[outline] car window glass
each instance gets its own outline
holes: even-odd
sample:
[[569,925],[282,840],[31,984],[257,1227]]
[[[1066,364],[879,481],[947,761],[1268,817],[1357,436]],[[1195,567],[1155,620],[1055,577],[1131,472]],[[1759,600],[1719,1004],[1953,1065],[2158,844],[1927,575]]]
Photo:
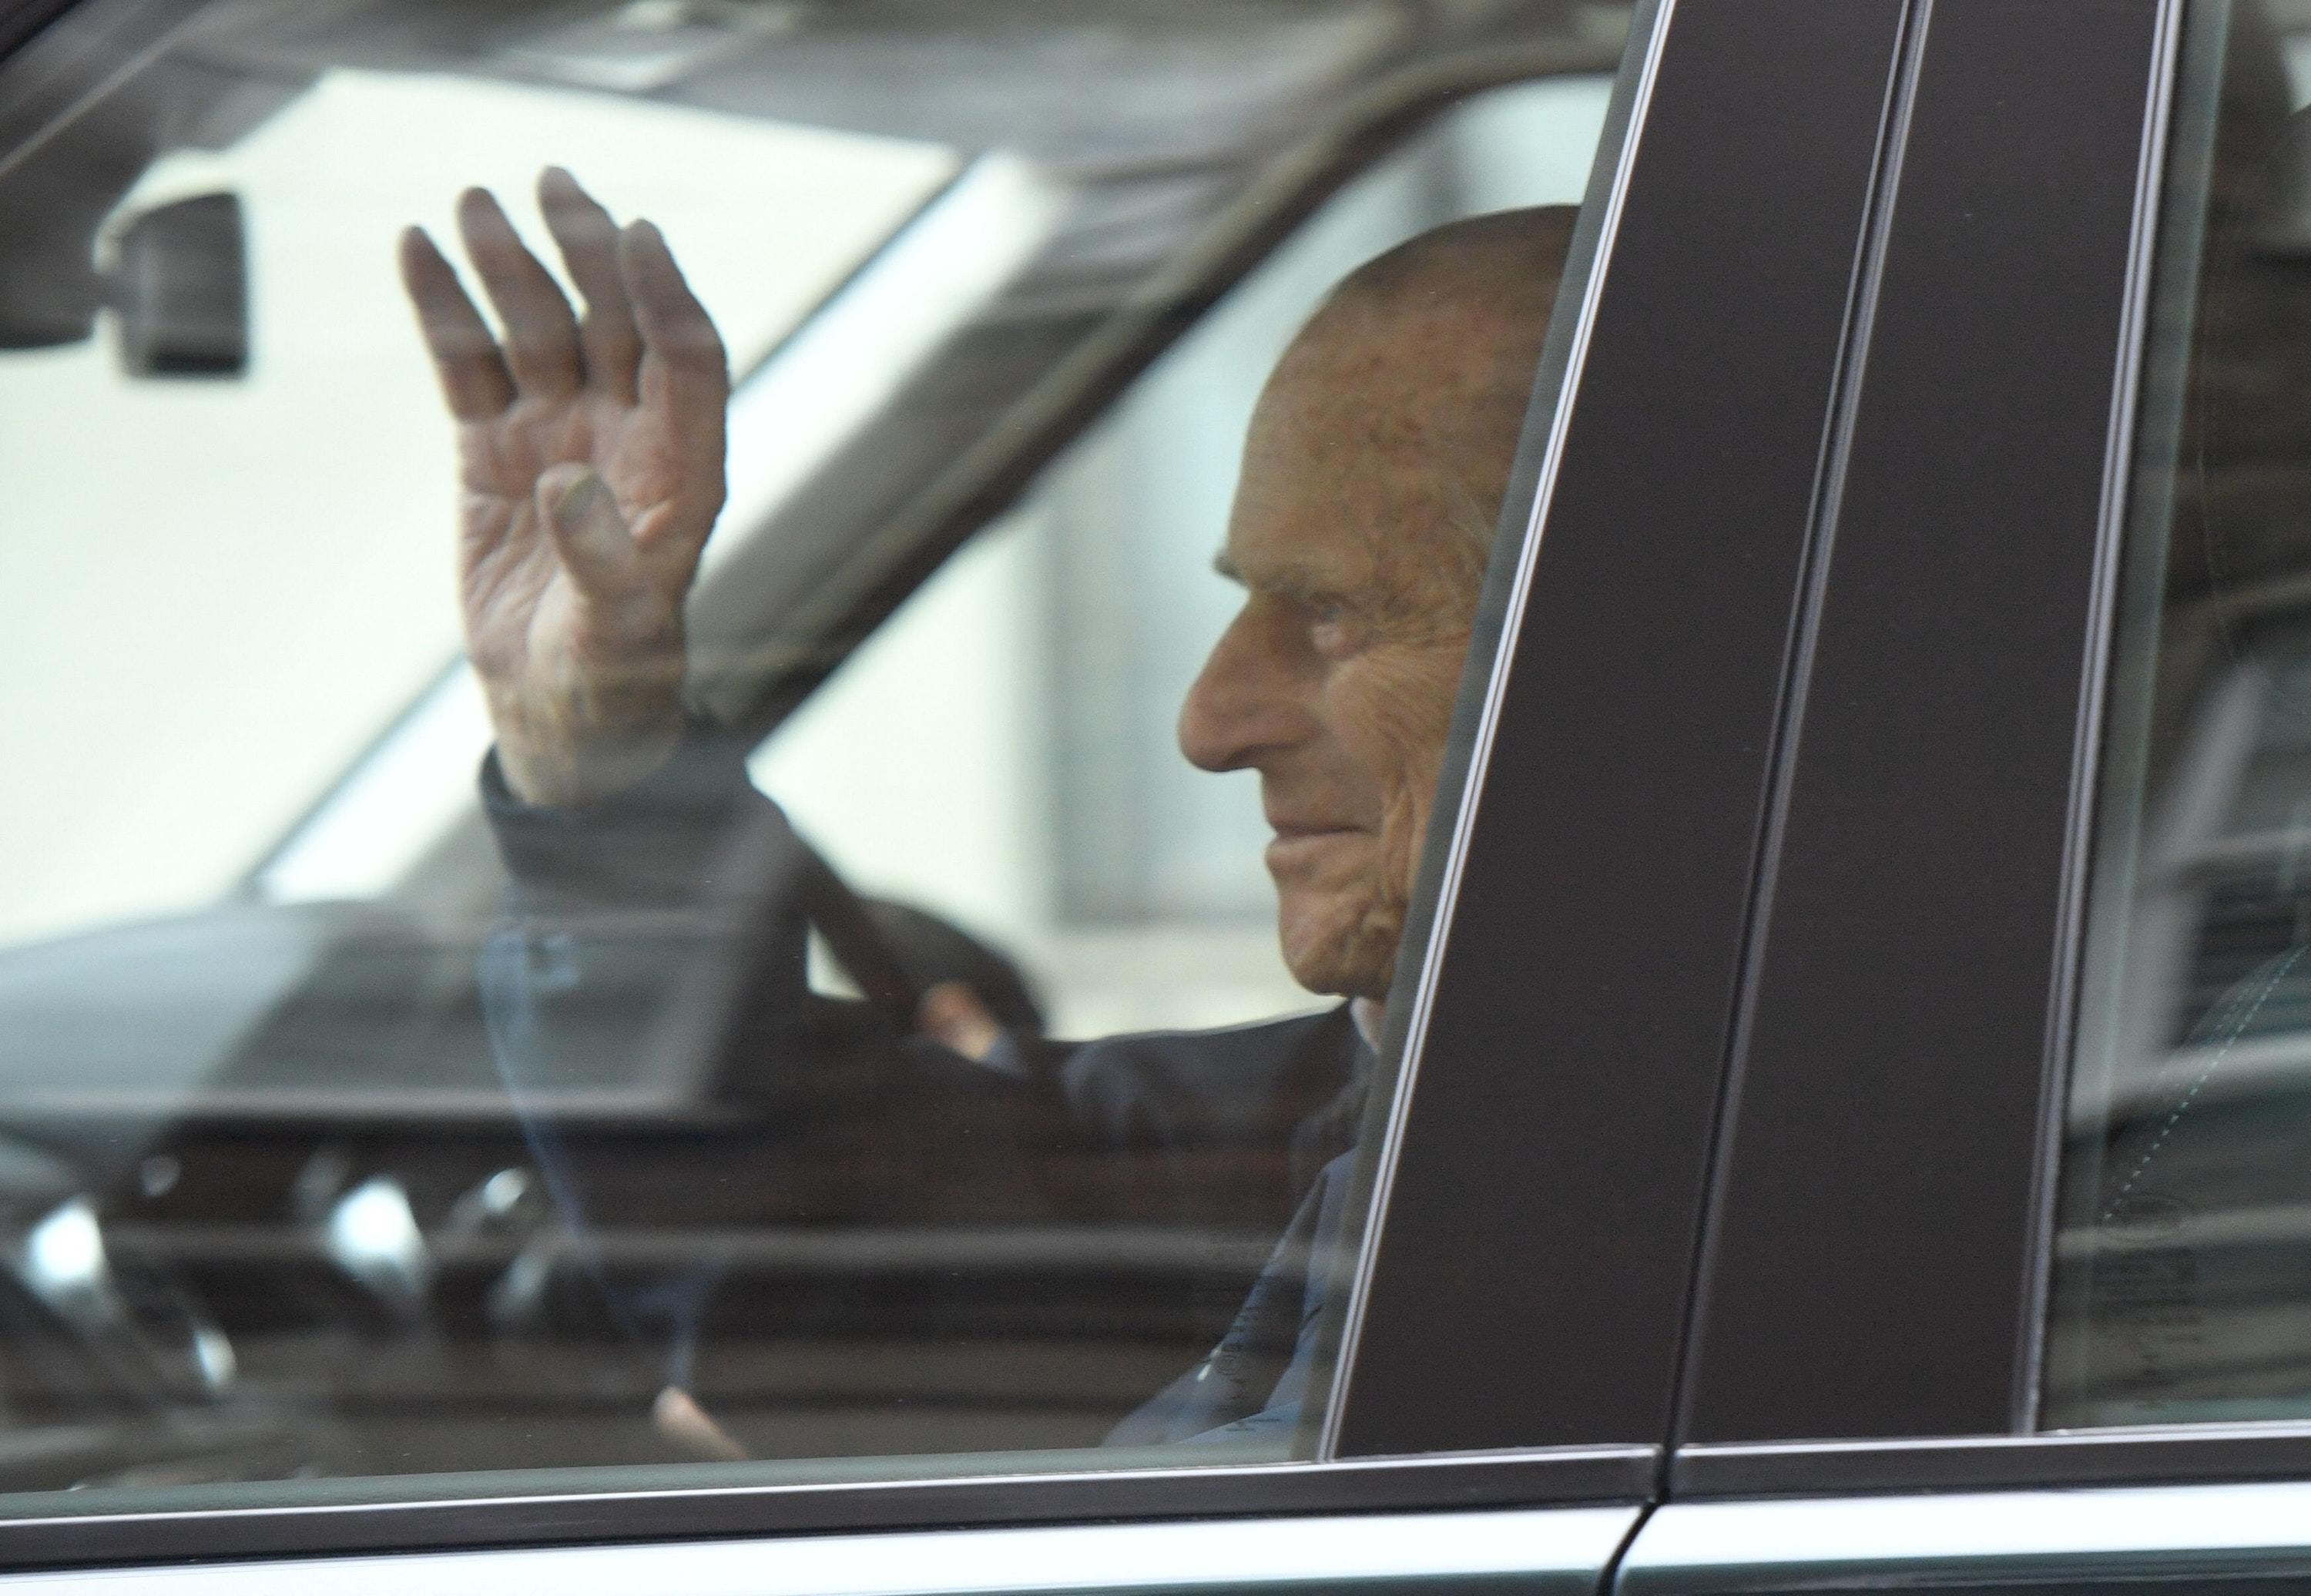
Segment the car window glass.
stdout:
[[2311,473],[2311,31],[2298,8],[2252,0],[2210,4],[2191,8],[2162,217],[2089,895],[2089,939],[2063,1141],[2042,1417],[2054,1426],[2311,1417],[2311,1278],[2301,1268],[2311,1170],[2300,1153],[2311,1083],[2311,544],[2303,532]]
[[385,1],[335,8],[217,4],[0,173],[0,452],[16,510],[0,559],[18,620],[0,646],[11,850],[0,863],[0,1493],[162,1490],[179,1503],[553,1488],[656,1481],[1145,1465],[1306,1456],[1329,1386],[1315,1326],[1360,1242],[1352,1203],[1383,1006],[1476,609],[1515,448],[1623,47],[1622,13],[1537,4],[1449,20],[1392,5],[1094,5],[1048,14],[511,4],[467,15]]

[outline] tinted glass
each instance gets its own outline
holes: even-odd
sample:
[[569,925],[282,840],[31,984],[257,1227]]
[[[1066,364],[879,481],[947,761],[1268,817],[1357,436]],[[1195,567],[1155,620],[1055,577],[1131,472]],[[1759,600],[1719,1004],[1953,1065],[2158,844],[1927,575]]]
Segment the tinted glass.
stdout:
[[214,6],[0,174],[0,456],[11,503],[0,717],[18,751],[0,793],[16,846],[0,869],[0,1490],[183,1487],[449,1473],[687,1467],[650,1479],[966,1468],[1091,1467],[1304,1454],[1326,1392],[1313,1325],[1363,1230],[1347,1199],[1379,1068],[1372,1050],[1496,523],[1505,481],[1626,26],[1622,13],[1539,3],[1456,20],[1396,6]]
[[2311,21],[2296,6],[2208,2],[2193,7],[2182,67],[2160,233],[2090,896],[2089,941],[2064,1149],[2043,1417],[2051,1426],[2311,1417]]

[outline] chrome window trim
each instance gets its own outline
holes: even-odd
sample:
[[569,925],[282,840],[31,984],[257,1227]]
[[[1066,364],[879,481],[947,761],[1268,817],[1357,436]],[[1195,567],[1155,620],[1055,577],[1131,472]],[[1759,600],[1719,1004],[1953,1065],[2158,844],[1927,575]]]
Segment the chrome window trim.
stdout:
[[[1178,1591],[1275,1586],[1354,1592],[1412,1579],[1506,1580],[1538,1596],[1587,1596],[1637,1522],[1638,1507],[1442,1513],[1410,1521],[1400,1515],[924,1531],[878,1535],[534,1548],[154,1567],[102,1574],[106,1589],[131,1596],[299,1596],[322,1586],[347,1596],[397,1596],[421,1580],[431,1596],[499,1596],[507,1590],[555,1590],[571,1594],[668,1589],[696,1596],[914,1596],[1038,1590]],[[82,1570],[0,1575],[0,1592],[83,1592],[92,1575]]]
[[2252,1561],[2267,1569],[2275,1552],[2292,1563],[2311,1564],[2311,1483],[2294,1482],[1674,1504],[1653,1513],[1621,1563],[1621,1596],[1659,1596],[1703,1585],[1714,1593],[1897,1583],[2147,1573],[2146,1557],[2162,1573],[2185,1573],[2178,1554],[2202,1569]]
[[1600,1446],[1318,1463],[1313,1461],[924,1478],[737,1483],[781,1465],[702,1466],[692,1477],[714,1480],[686,1487],[513,1492],[492,1476],[318,1481],[272,1487],[273,1504],[245,1507],[133,1507],[58,1494],[0,1499],[0,1568],[403,1550],[416,1551],[627,1540],[1069,1523],[1098,1520],[1229,1519],[1270,1515],[1629,1504],[1651,1499],[1660,1467],[1660,1449],[1649,1446]]
[[1678,1449],[1669,1465],[1669,1494],[1677,1500],[1919,1490],[1976,1490],[2020,1486],[2109,1487],[2168,1482],[2302,1478],[2311,1476],[2311,1420],[2263,1423],[2180,1425],[2134,1428],[1888,1440],[1697,1444]]

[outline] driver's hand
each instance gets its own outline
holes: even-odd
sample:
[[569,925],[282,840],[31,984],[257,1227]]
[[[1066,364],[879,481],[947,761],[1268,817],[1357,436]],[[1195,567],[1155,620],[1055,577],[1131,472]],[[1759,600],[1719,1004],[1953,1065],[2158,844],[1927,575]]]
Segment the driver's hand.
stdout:
[[929,987],[922,995],[916,1017],[918,1031],[975,1062],[984,1062],[1001,1035],[1000,1024],[967,982],[950,979]]
[[640,221],[623,228],[562,170],[547,169],[537,185],[544,216],[586,306],[582,320],[484,189],[461,195],[457,215],[467,254],[505,331],[501,344],[473,305],[452,266],[421,228],[402,234],[400,270],[458,428],[461,497],[458,575],[467,650],[486,693],[506,781],[522,799],[560,806],[601,798],[643,779],[666,761],[679,736],[685,652],[683,608],[703,544],[723,503],[727,364],[719,337],[653,225]]
[[743,1446],[683,1388],[670,1384],[660,1391],[652,1405],[652,1426],[662,1436],[697,1458],[718,1461],[744,1461],[748,1455]]

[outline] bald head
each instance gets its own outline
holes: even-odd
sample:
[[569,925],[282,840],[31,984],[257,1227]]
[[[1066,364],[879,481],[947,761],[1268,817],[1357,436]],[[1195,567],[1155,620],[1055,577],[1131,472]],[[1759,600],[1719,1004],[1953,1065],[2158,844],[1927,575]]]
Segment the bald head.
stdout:
[[1338,283],[1295,338],[1269,380],[1268,397],[1320,409],[1344,443],[1353,440],[1382,453],[1375,465],[1394,475],[1434,481],[1449,504],[1452,527],[1487,550],[1577,214],[1560,206],[1521,209],[1469,218],[1426,231],[1364,264]]
[[1437,228],[1365,264],[1339,284],[1294,339],[1256,406],[1220,568],[1246,588],[1246,602],[1191,688],[1180,721],[1182,751],[1207,770],[1258,769],[1267,817],[1278,834],[1266,857],[1279,894],[1279,928],[1287,966],[1310,990],[1380,999],[1390,979],[1480,582],[1569,240],[1573,212],[1556,208],[1499,213]]

